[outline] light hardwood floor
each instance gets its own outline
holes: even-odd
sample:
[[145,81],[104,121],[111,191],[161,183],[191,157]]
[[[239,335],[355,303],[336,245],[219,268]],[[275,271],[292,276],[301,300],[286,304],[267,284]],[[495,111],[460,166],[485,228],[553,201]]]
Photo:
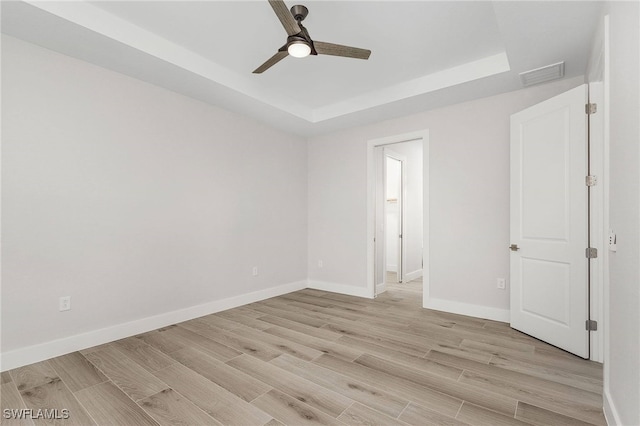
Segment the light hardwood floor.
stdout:
[[[1,408],[53,408],[70,410],[70,418],[57,424],[144,425],[301,425],[306,424],[407,425],[602,425],[602,365],[580,359],[516,331],[503,323],[422,309],[419,284],[392,286],[374,301],[313,290],[304,290],[197,319],[2,373]],[[15,424],[3,419],[2,424]]]
[[422,277],[408,282],[398,283],[397,280],[397,273],[393,272],[387,272],[385,284],[387,289],[395,292],[408,293],[413,293],[417,297],[422,298],[423,284]]

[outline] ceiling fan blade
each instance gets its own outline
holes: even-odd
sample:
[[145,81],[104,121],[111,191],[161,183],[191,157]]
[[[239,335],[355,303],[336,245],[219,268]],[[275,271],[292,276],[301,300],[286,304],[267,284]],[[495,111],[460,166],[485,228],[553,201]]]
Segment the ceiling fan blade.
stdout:
[[289,10],[283,0],[268,0],[275,13],[279,19],[287,33],[290,36],[298,34],[301,30],[298,23]]
[[368,59],[371,53],[370,50],[341,45],[330,43],[314,41],[313,43],[316,50],[318,54],[322,54],[329,55],[345,57],[361,59]]
[[262,73],[280,61],[287,56],[288,56],[288,53],[286,49],[284,50],[280,50],[274,55],[270,58],[264,63],[255,70],[252,72],[258,74]]

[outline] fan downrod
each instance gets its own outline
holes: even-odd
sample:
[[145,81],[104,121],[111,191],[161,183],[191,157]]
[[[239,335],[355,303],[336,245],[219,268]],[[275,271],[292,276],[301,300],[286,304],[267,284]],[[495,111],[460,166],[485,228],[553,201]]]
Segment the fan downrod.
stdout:
[[296,20],[296,21],[301,22],[305,19],[308,14],[308,8],[302,5],[293,5],[290,10],[293,16]]

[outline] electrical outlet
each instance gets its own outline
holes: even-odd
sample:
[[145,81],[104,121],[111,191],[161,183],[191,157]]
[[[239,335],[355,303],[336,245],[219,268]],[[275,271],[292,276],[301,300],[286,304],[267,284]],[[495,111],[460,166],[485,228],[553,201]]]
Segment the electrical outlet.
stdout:
[[506,287],[506,282],[505,278],[498,278],[497,281],[497,288],[499,289],[503,289],[503,291]]
[[258,276],[258,267],[256,266],[254,266],[252,270],[252,275],[254,276]]
[[318,260],[318,268],[323,268],[323,262],[322,260]]
[[70,296],[66,296],[64,297],[60,297],[59,300],[59,311],[67,311],[71,309],[70,301],[71,297]]

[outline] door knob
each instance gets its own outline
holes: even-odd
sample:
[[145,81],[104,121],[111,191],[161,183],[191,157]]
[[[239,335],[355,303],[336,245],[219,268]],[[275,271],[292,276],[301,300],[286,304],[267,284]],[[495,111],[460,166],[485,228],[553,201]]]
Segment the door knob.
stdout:
[[516,245],[518,244],[511,244],[510,247],[509,247],[511,251],[518,251],[520,248]]

